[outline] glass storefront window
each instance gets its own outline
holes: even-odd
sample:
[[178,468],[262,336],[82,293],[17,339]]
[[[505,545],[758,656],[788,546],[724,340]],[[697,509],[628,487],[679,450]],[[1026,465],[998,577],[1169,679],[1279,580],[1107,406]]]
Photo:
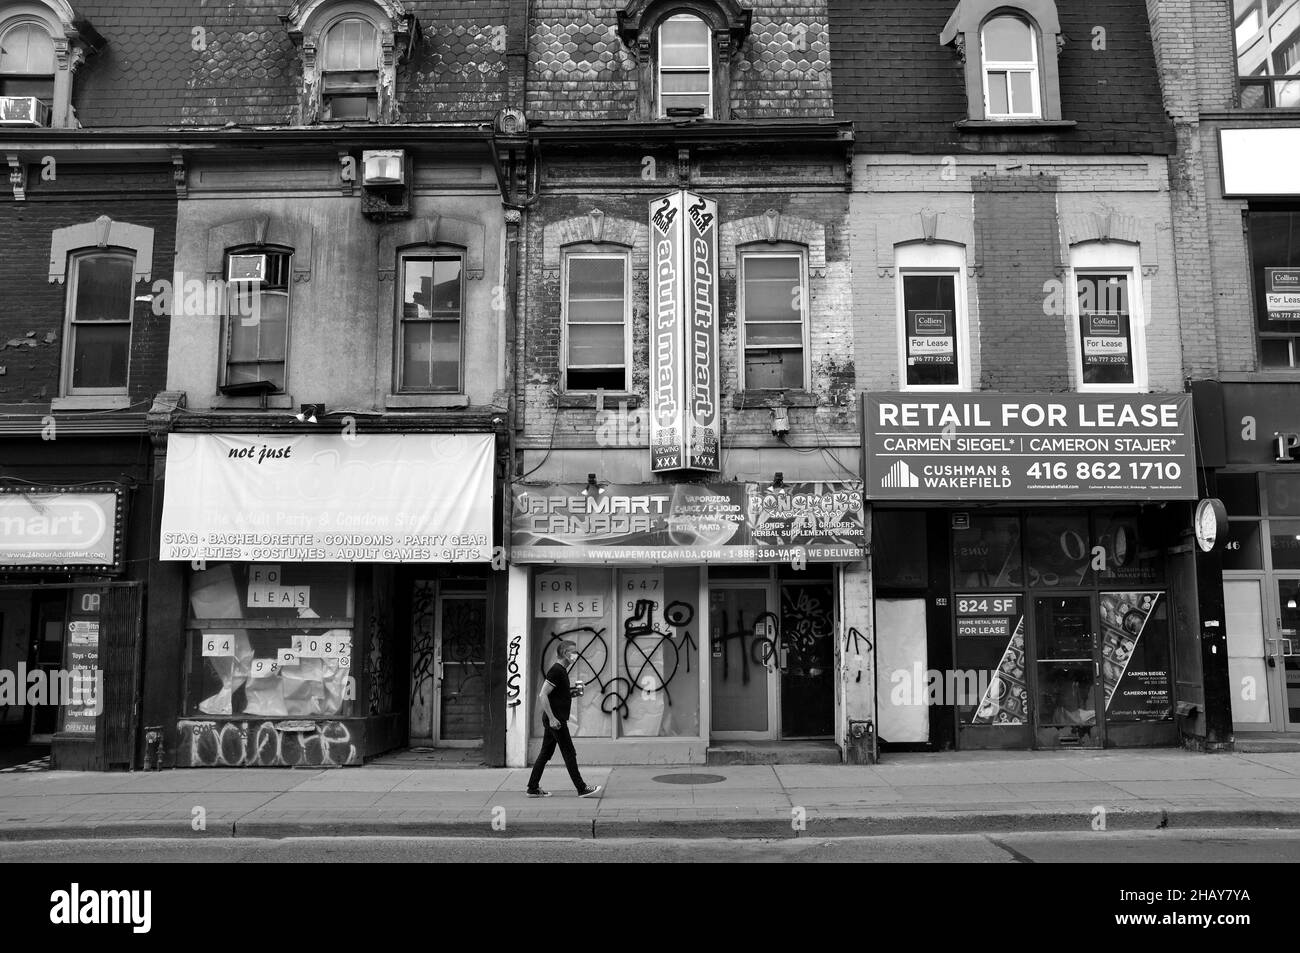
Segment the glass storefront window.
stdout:
[[1096,584],[1101,585],[1161,585],[1164,581],[1163,548],[1150,542],[1158,537],[1158,531],[1149,515],[1137,509],[1100,509],[1093,512],[1093,534],[1090,551],[1093,563],[1100,554],[1103,568],[1096,572]]
[[1300,520],[1273,520],[1269,521],[1270,542],[1272,553],[1272,562],[1274,570],[1300,570]]
[[1230,520],[1228,534],[1222,550],[1222,569],[1227,570],[1262,570],[1262,555],[1260,543],[1260,522],[1255,520]]
[[1231,475],[1220,474],[1217,478],[1216,485],[1218,496],[1224,504],[1230,517],[1259,516],[1260,512],[1258,485],[1256,473]]
[[1269,473],[1265,475],[1266,495],[1270,514],[1276,516],[1300,516],[1300,475],[1296,474]]
[[331,717],[351,714],[352,700],[345,698],[347,683],[353,672],[353,604],[352,567],[340,564],[266,564],[220,563],[191,573],[186,712],[192,715],[278,717]]
[[1102,620],[1102,671],[1106,717],[1109,722],[1167,721],[1173,716],[1170,644],[1168,629],[1168,601],[1164,593],[1158,591],[1103,592],[1099,595]]
[[873,582],[877,589],[911,589],[924,588],[927,582],[927,562],[926,511],[895,511],[872,509],[872,528]]
[[1087,514],[1071,512],[1030,514],[1026,520],[1028,583],[1031,588],[1079,587],[1092,585],[1092,551]]
[[[698,737],[700,732],[699,643],[701,622],[697,612],[699,569],[693,568],[606,569],[597,567],[570,567],[533,571],[532,662],[539,686],[561,640],[573,640],[579,657],[569,672],[570,684],[583,683],[583,694],[572,698],[570,730],[577,737]],[[540,707],[532,698],[532,736],[543,735]]]
[[995,516],[972,514],[969,521],[969,529],[953,530],[953,563],[956,575],[955,582],[958,587],[985,589],[1022,585],[1020,538],[1020,518],[1016,516]]

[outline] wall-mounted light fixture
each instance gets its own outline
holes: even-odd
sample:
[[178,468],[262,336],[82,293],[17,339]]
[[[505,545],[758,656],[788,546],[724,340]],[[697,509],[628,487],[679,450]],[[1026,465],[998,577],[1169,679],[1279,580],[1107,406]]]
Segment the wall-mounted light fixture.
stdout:
[[300,423],[304,422],[314,424],[318,424],[318,416],[325,416],[325,406],[322,404],[301,404],[299,412],[295,416],[295,420]]
[[582,491],[582,495],[587,496],[599,495],[603,491],[597,482],[595,473],[589,473],[586,487]]
[[769,489],[773,491],[778,491],[785,487],[784,486],[783,471],[775,471],[773,481]]

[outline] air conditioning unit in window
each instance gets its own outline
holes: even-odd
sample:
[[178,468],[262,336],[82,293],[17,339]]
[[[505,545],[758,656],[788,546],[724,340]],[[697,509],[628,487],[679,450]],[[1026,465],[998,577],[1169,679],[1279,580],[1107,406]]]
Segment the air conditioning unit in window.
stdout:
[[11,97],[0,97],[0,126],[29,127],[49,127],[51,108],[36,97]]

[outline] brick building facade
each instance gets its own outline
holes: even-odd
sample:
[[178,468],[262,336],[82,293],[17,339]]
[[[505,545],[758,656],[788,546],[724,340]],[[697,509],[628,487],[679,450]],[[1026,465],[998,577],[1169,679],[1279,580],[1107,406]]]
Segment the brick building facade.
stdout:
[[1222,501],[1224,514],[1217,546],[1201,558],[1200,580],[1206,641],[1218,650],[1203,656],[1204,706],[1218,721],[1210,733],[1243,749],[1265,738],[1291,742],[1300,723],[1300,698],[1293,683],[1300,664],[1295,636],[1300,620],[1295,609],[1300,567],[1295,557],[1294,462],[1300,406],[1296,375],[1300,304],[1292,286],[1300,280],[1300,182],[1291,153],[1300,131],[1293,108],[1300,104],[1300,3],[1192,2],[1153,0],[1148,5],[1165,106],[1174,123],[1180,148],[1171,178],[1184,330],[1184,372],[1192,382],[1200,428],[1205,495]]

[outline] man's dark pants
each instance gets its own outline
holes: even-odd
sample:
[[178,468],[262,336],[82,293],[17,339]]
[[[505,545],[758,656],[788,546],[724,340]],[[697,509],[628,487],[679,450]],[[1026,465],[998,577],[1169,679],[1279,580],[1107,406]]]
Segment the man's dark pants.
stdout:
[[531,792],[537,791],[542,773],[558,746],[571,779],[578,793],[586,791],[586,785],[580,773],[577,762],[576,751],[566,723],[555,727],[547,723],[545,727],[545,734],[540,751],[532,769],[527,790]]

